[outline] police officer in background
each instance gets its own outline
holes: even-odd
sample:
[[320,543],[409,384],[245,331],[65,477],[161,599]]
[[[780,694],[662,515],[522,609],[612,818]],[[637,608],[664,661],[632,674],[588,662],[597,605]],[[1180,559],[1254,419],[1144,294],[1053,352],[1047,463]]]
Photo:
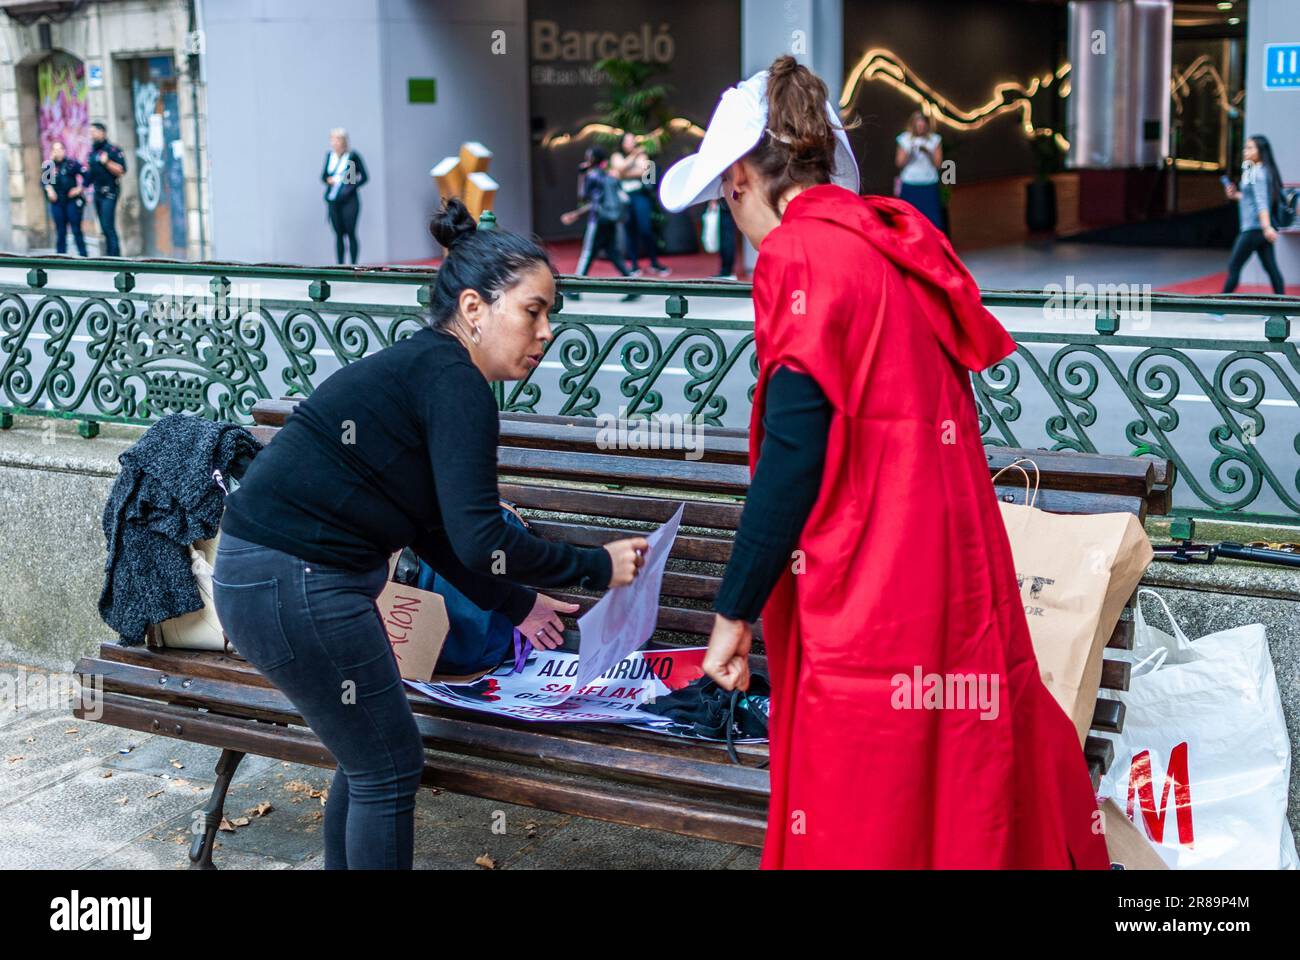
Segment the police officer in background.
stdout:
[[83,168],[79,162],[66,156],[65,146],[62,141],[54,140],[50,146],[50,158],[42,165],[41,178],[49,203],[50,212],[55,225],[57,254],[67,253],[67,232],[70,227],[79,254],[86,258],[87,250],[81,227],[84,203]]
[[120,256],[120,247],[115,222],[116,206],[119,194],[119,179],[126,172],[127,164],[123,151],[107,139],[106,128],[102,122],[91,123],[92,150],[87,165],[86,183],[94,188],[94,202],[105,244],[105,254],[109,256]]

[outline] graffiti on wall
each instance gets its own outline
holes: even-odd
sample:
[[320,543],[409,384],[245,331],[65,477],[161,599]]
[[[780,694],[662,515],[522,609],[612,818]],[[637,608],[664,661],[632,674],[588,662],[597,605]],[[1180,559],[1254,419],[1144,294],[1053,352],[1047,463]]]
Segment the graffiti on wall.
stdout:
[[63,53],[55,53],[37,66],[37,84],[39,119],[39,130],[42,160],[49,159],[51,142],[62,140],[69,156],[83,163],[88,159],[91,147],[89,110],[84,63]]
[[133,84],[137,145],[136,153],[139,160],[139,181],[141,202],[145,209],[151,212],[156,209],[162,196],[162,177],[164,142],[162,127],[163,116],[156,111],[160,91],[155,83],[136,80]]

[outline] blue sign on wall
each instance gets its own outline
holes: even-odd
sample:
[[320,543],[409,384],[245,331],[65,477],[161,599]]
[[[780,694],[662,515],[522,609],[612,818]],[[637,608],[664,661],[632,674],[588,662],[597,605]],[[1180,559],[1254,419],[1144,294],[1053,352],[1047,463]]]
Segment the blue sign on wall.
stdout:
[[1300,90],[1300,43],[1276,43],[1265,45],[1265,54],[1264,86],[1266,90],[1295,89]]

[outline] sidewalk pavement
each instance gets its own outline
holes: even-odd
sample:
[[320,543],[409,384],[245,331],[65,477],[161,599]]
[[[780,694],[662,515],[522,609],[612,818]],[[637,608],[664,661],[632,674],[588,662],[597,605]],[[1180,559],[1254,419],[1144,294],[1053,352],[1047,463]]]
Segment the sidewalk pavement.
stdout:
[[[213,784],[218,749],[72,718],[69,698],[55,698],[52,704],[28,703],[25,695],[36,685],[19,674],[50,675],[20,665],[0,664],[0,672],[13,686],[0,695],[0,869],[186,869],[191,833]],[[419,791],[416,807],[415,869],[751,869],[757,867],[758,851],[423,789]],[[219,869],[321,869],[323,813],[332,771],[248,755],[241,764],[226,801],[226,817],[213,858]]]

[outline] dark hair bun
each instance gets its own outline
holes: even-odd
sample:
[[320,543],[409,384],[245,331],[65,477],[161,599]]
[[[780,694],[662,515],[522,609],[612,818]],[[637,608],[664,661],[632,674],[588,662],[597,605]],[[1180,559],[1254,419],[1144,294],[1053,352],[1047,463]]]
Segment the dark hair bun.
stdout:
[[460,199],[454,197],[447,200],[441,209],[434,214],[429,225],[430,234],[442,246],[450,252],[458,242],[475,232],[477,227],[473,217]]

